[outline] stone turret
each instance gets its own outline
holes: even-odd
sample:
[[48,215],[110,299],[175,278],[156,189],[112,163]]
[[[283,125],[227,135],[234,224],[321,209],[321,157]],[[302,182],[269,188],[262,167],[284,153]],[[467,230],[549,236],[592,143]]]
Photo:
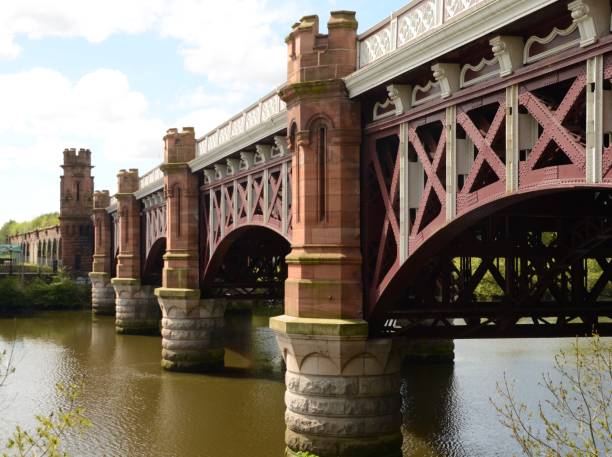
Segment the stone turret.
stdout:
[[91,151],[87,149],[73,149],[64,149],[63,154],[64,161],[62,167],[64,172],[60,184],[60,227],[62,243],[62,251],[61,260],[64,267],[73,274],[80,274],[91,271],[93,250],[93,228],[91,218],[93,210],[93,201],[94,179],[91,174],[92,167],[91,162]]

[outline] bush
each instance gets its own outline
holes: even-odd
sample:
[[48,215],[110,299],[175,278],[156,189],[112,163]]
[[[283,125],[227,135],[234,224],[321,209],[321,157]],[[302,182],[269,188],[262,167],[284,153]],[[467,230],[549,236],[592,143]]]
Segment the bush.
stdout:
[[57,277],[49,284],[37,279],[29,283],[23,283],[15,278],[8,278],[0,279],[0,314],[11,315],[37,310],[79,309],[88,306],[91,302],[91,291],[89,286],[78,284],[68,277]]
[[559,378],[558,382],[549,374],[542,375],[542,383],[548,398],[539,402],[537,410],[533,412],[523,403],[518,400],[512,383],[508,381],[505,375],[502,383],[498,383],[497,389],[501,402],[491,400],[499,416],[501,424],[510,430],[512,436],[526,456],[574,457],[583,456],[596,457],[612,455],[612,343],[595,335],[590,340],[588,345],[581,344],[577,338],[569,351],[560,351],[554,360],[554,368]]
[[12,314],[26,308],[28,303],[24,287],[20,281],[15,278],[5,278],[0,280],[0,313],[5,314]]

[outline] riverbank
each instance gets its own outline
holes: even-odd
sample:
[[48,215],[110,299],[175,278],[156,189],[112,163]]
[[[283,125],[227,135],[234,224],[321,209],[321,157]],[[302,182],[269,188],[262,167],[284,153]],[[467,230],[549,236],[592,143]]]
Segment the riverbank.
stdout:
[[91,306],[91,287],[86,284],[78,284],[70,278],[65,276],[54,277],[50,284],[38,279],[30,281],[23,281],[16,277],[10,277],[0,278],[0,317],[9,317],[46,310],[76,310]]

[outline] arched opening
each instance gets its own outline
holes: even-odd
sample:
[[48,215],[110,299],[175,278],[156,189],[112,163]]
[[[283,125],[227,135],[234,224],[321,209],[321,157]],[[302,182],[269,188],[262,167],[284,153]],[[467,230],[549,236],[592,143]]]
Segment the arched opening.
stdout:
[[224,335],[225,347],[225,370],[241,370],[266,372],[266,376],[274,375],[283,376],[283,362],[272,332],[268,327],[269,317],[283,313],[284,285],[287,275],[287,267],[285,258],[290,251],[290,242],[276,231],[262,226],[244,226],[231,232],[223,239],[205,268],[201,286],[203,298],[222,299],[225,303]]
[[202,290],[204,296],[215,298],[230,298],[234,300],[268,300],[282,302],[284,295],[284,282],[287,276],[287,267],[284,259],[290,251],[290,244],[286,239],[276,232],[268,228],[257,226],[247,226],[234,231],[225,238],[216,250],[203,275]]
[[164,263],[163,257],[166,251],[166,238],[164,237],[157,240],[151,247],[143,265],[142,276],[142,285],[158,286],[161,287],[162,283],[162,274]]
[[612,240],[612,189],[583,188],[570,190],[551,190],[529,194],[492,205],[448,226],[422,245],[399,269],[371,313],[370,318],[377,323],[377,332],[404,334],[415,337],[450,338],[574,336],[580,334],[589,334],[595,329],[602,335],[612,333]]

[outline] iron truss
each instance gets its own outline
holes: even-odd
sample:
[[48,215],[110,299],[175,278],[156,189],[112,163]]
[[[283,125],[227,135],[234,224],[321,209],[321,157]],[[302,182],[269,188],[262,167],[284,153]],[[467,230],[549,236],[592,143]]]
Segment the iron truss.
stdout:
[[594,330],[603,335],[612,335],[612,191],[575,190],[533,199],[488,217],[465,231],[429,262],[384,312],[380,314],[374,325],[376,333],[404,335],[421,338],[485,338],[569,336],[591,334]]

